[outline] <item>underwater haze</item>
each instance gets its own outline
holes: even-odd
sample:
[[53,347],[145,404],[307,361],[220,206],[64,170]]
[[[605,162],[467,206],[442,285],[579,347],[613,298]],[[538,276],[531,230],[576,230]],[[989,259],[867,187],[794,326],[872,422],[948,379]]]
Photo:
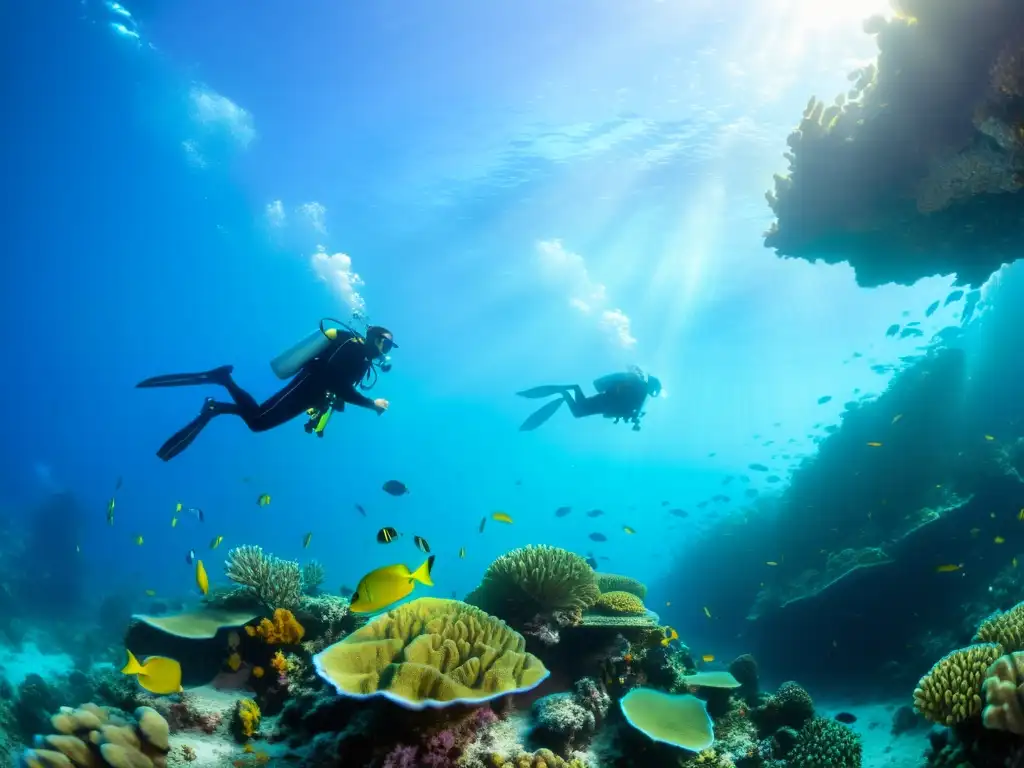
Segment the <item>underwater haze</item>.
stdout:
[[[1019,337],[1009,316],[1024,290],[1016,266],[954,298],[956,274],[932,275],[909,285],[859,286],[851,266],[778,257],[761,242],[774,216],[763,198],[809,95],[847,89],[847,72],[877,53],[860,21],[890,8],[887,2],[607,0],[364,3],[23,1],[3,3],[3,172],[5,417],[1,482],[8,607],[27,618],[8,637],[7,678],[23,680],[17,636],[89,615],[115,595],[126,613],[156,613],[199,604],[194,559],[204,560],[213,591],[230,585],[222,564],[235,546],[256,545],[280,558],[325,566],[324,594],[350,594],[373,569],[399,563],[414,569],[433,554],[432,587],[417,584],[412,597],[467,598],[496,558],[525,545],[553,545],[649,585],[645,604],[711,671],[741,652],[759,654],[765,681],[803,680],[841,701],[848,690],[828,688],[837,640],[814,623],[865,628],[866,616],[838,618],[844,604],[877,605],[878,590],[819,604],[793,619],[784,609],[809,593],[766,596],[789,552],[803,573],[813,554],[882,547],[909,535],[903,528],[828,541],[832,506],[808,504],[786,517],[787,494],[831,439],[917,365],[937,365],[936,405],[921,422],[957,407],[956,432],[1001,445],[1014,438],[1022,370],[1007,367]],[[147,377],[234,365],[234,380],[261,402],[284,387],[269,361],[315,331],[322,318],[387,327],[398,345],[366,396],[388,400],[384,413],[348,404],[317,437],[304,430],[305,415],[261,433],[229,413],[211,421],[188,449],[168,462],[156,456],[162,442],[201,413],[205,397],[228,398],[218,385],[137,389]],[[539,385],[578,385],[592,395],[595,379],[633,367],[662,382],[637,425],[558,410],[535,431],[519,427],[544,402],[516,395]],[[924,561],[904,570],[895,554],[885,580],[904,584],[909,605],[966,556],[933,542]],[[923,445],[947,438],[933,433],[882,462],[929,488],[944,485],[910,467]],[[1011,522],[979,539],[1010,538],[984,579],[1009,562],[1018,499],[1008,491],[997,512]],[[860,696],[865,675],[887,683],[874,647],[842,674]],[[906,662],[906,703],[929,662]],[[921,496],[906,504],[937,509],[958,500]],[[943,603],[955,626],[968,595]],[[902,648],[923,625],[911,621],[892,644]],[[877,430],[854,442],[887,450]],[[949,576],[987,590],[968,568]],[[811,638],[798,650],[784,639],[797,630]],[[878,417],[893,427],[911,406]],[[408,493],[386,493],[387,481],[400,481]]]

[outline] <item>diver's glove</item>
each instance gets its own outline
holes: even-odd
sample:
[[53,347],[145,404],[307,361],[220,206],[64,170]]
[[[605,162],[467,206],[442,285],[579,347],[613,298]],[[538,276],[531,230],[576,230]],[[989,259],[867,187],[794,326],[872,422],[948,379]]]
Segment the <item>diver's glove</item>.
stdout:
[[389,409],[389,401],[383,398],[378,398],[373,401],[374,408],[379,416]]

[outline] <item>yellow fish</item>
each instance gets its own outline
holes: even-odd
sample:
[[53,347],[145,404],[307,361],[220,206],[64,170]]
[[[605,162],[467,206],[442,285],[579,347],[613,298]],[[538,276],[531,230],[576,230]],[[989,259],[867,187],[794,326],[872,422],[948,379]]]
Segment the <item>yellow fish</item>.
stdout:
[[175,511],[175,515],[179,515],[182,510],[182,506],[183,506],[181,502],[177,502]]
[[1005,539],[1001,536],[996,536],[993,541],[997,544],[1001,544],[1005,542]]
[[176,516],[172,517],[171,526],[172,528],[176,527],[176,526],[178,522],[178,518],[179,517]]
[[629,526],[623,526],[623,531],[627,534],[631,535],[636,533],[635,529]]
[[303,547],[308,548],[310,544],[312,538],[313,532],[308,532],[305,536],[303,542]]
[[134,541],[136,545],[143,545],[144,541],[143,535],[139,534],[134,537]]
[[223,539],[222,534],[213,538],[210,544],[210,549],[216,549],[221,543]]
[[1013,568],[1017,568],[1018,566],[1018,561],[1017,557],[1013,557],[1015,558],[1012,558],[1011,564]]
[[145,594],[150,597],[152,597],[156,595],[156,591],[152,589],[147,589],[146,591],[145,589]]
[[492,514],[492,518],[496,521],[510,524],[514,522],[511,516],[504,512],[496,512]]
[[676,630],[667,626],[662,628],[663,630],[663,637],[660,642],[662,645],[667,647],[671,642],[678,639],[678,634]]
[[355,613],[371,613],[381,610],[406,597],[413,591],[416,582],[429,586],[434,586],[430,576],[435,557],[431,556],[413,572],[404,564],[398,564],[381,567],[370,572],[361,579],[356,590],[351,597],[350,610]]
[[711,654],[706,654],[702,656],[702,661],[706,663],[710,663],[715,661],[715,656]]
[[261,494],[257,499],[257,504],[261,507],[269,505],[271,502],[271,496],[268,494]]
[[777,562],[773,561],[766,561],[766,565],[771,566],[777,566],[778,564]]
[[197,560],[195,576],[197,585],[203,595],[207,595],[209,590],[209,580],[204,566],[202,560]]
[[127,675],[136,675],[141,687],[152,693],[160,695],[167,695],[181,692],[181,667],[178,661],[167,657],[153,656],[147,657],[141,665],[131,651],[126,649],[128,661],[121,673]]
[[985,435],[984,436],[985,440],[990,441],[994,441],[995,437],[991,435],[987,434]]
[[233,671],[238,671],[241,665],[242,661],[240,654],[236,652],[230,654],[227,660],[227,666]]
[[464,559],[466,555],[466,551],[465,547],[461,547],[459,551],[459,557],[460,559]]
[[703,610],[707,618],[711,618],[711,614],[707,606],[703,606]]
[[935,570],[939,573],[945,573],[958,571],[964,566],[961,564],[945,564],[938,566]]
[[891,423],[894,424],[898,422],[902,417],[903,413],[901,413],[894,416]]
[[875,441],[870,441],[872,442],[867,442],[866,446],[873,447],[881,447],[883,443]]
[[108,524],[112,526],[114,522],[115,498],[113,496],[108,503],[106,517]]
[[1022,508],[1019,512],[1017,518],[1020,521],[1024,521],[1024,508]]

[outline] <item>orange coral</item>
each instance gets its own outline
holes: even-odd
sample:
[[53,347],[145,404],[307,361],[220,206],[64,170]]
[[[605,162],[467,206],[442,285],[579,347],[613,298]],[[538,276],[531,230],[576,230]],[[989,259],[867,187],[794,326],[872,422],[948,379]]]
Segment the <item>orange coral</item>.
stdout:
[[266,643],[290,645],[299,643],[306,632],[290,610],[279,608],[274,611],[272,620],[263,618],[257,627],[245,626],[246,632],[253,637],[258,635],[263,638]]
[[288,667],[287,661],[281,651],[278,651],[271,660],[271,664],[278,673],[282,675],[286,674]]

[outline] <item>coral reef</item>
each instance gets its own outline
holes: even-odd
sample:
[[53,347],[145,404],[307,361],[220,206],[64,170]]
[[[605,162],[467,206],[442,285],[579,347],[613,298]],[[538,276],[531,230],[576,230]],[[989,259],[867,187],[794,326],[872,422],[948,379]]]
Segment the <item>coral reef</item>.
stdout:
[[1004,261],[1013,260],[1022,245],[1016,223],[1022,210],[1018,192],[1023,187],[1024,103],[1020,95],[1023,10],[1015,0],[992,0],[981,6],[934,1],[890,19],[875,16],[865,24],[865,31],[875,36],[879,52],[877,61],[851,73],[852,89],[828,105],[812,97],[797,130],[787,138],[788,174],[775,176],[775,189],[765,195],[777,219],[766,234],[765,243],[782,255],[834,263],[850,261],[860,284],[869,287],[891,282],[909,284],[926,275],[956,273],[963,282],[979,285]]
[[987,728],[1012,732],[1019,735],[1024,735],[1024,710],[1021,703],[1022,685],[1024,685],[1024,653],[1016,652],[999,658],[987,669],[983,684],[986,705],[982,713],[982,721]]
[[316,594],[326,578],[326,572],[324,566],[316,560],[303,564],[301,574],[301,583],[302,589],[305,594]]
[[517,629],[523,629],[526,624],[539,617],[565,616],[566,620],[558,623],[575,623],[581,614],[598,600],[600,594],[594,572],[583,557],[569,551],[548,545],[537,545],[513,550],[495,560],[487,569],[480,585],[467,596],[466,602],[502,619]]
[[999,645],[1007,652],[1024,650],[1024,601],[1016,605],[1008,611],[998,611],[982,621],[973,639],[974,643],[990,643]]
[[930,721],[944,725],[953,725],[975,717],[982,712],[981,686],[989,667],[1002,653],[1002,647],[991,643],[974,645],[951,652],[941,659],[922,677],[914,691],[914,704],[916,709]]
[[823,718],[814,718],[805,724],[799,733],[795,745],[787,757],[788,763],[796,768],[861,768],[862,748],[859,737],[847,726],[834,720]]
[[305,634],[305,630],[289,609],[279,608],[274,611],[272,619],[263,618],[257,626],[245,626],[246,632],[251,637],[261,637],[266,644],[276,645],[293,645],[301,642]]
[[602,572],[596,572],[596,579],[598,587],[601,593],[612,592],[627,592],[633,594],[641,600],[646,599],[647,591],[646,585],[634,578],[628,576]]
[[303,591],[302,574],[298,563],[284,560],[265,554],[259,546],[244,545],[229,551],[225,565],[227,577],[245,589],[270,610],[281,608],[292,609],[298,607]]
[[55,733],[36,737],[35,746],[22,754],[22,764],[27,768],[49,768],[62,765],[89,768],[104,766],[112,768],[162,768],[166,766],[169,747],[169,728],[167,722],[153,709],[144,706],[136,710],[134,722],[127,722],[113,715],[106,709],[85,703],[78,710],[64,707],[50,720]]
[[760,707],[752,710],[751,714],[761,731],[773,732],[786,727],[799,730],[816,714],[812,697],[804,688],[794,681],[789,681],[782,684],[775,693],[767,697]]
[[603,592],[590,610],[597,614],[617,616],[624,615],[631,616],[642,615],[646,613],[646,609],[641,599],[632,593],[623,591]]
[[749,706],[756,706],[759,702],[759,670],[755,658],[749,654],[742,654],[733,660],[728,667],[729,673],[738,681],[740,688],[739,693]]
[[651,689],[635,688],[620,700],[620,706],[628,724],[652,740],[696,752],[709,748],[714,742],[713,722],[702,701],[689,694],[668,694]]
[[237,701],[233,711],[232,724],[232,729],[237,739],[244,742],[258,734],[262,717],[261,711],[257,703],[252,699],[244,698]]
[[530,690],[550,674],[539,659],[525,651],[525,639],[502,621],[460,601],[431,598],[420,598],[392,610],[313,657],[318,674],[342,695],[356,697],[383,696],[409,708],[448,705],[457,702],[480,702],[518,691]]

